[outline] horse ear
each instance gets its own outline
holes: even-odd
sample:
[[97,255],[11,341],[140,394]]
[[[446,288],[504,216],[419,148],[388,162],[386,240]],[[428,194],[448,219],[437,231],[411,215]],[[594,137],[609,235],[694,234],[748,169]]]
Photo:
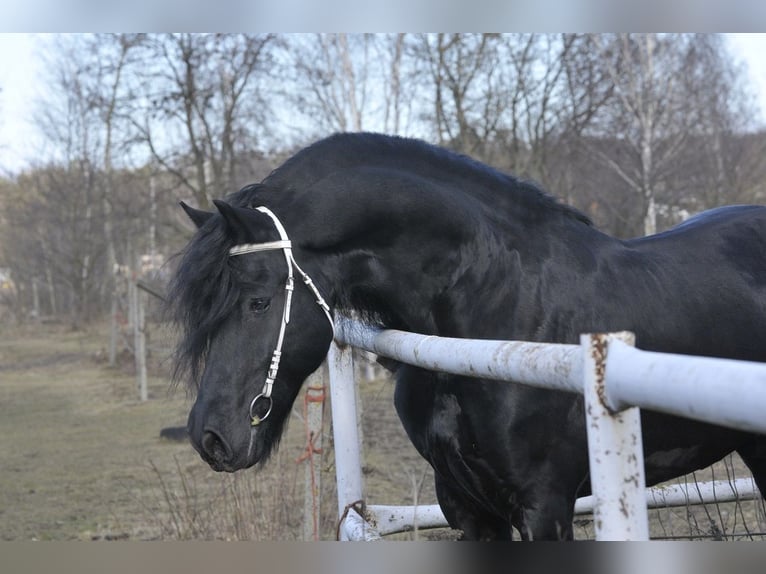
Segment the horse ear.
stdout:
[[252,214],[252,210],[247,210],[235,207],[221,200],[213,200],[214,204],[228,225],[234,236],[244,240],[244,238],[250,235],[247,217]]
[[212,218],[213,213],[195,209],[191,207],[182,201],[179,203],[187,215],[197,228],[200,228],[211,216]]

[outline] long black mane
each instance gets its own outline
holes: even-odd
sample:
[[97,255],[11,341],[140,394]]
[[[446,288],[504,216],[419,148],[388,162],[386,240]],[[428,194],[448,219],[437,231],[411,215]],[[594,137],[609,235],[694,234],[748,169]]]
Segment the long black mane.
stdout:
[[186,381],[192,388],[198,385],[208,351],[210,339],[222,322],[232,311],[238,299],[239,294],[228,264],[228,251],[233,241],[225,232],[218,215],[214,215],[198,231],[194,238],[179,255],[179,261],[176,272],[169,286],[168,311],[180,331],[180,338],[175,351],[173,379],[177,382]]

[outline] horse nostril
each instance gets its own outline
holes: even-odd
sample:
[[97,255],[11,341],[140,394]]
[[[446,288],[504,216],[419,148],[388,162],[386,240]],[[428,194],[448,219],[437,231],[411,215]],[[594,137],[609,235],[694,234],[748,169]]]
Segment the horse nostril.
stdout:
[[220,469],[231,459],[231,450],[226,442],[215,431],[209,430],[205,430],[201,442],[201,450],[208,462],[213,466]]

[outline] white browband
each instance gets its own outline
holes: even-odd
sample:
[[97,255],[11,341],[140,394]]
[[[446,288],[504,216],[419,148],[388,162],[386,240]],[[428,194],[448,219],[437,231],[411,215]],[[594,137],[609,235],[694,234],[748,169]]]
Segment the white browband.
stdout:
[[[261,206],[255,209],[271,218],[280,236],[280,240],[276,241],[252,244],[242,244],[232,247],[229,251],[229,256],[235,256],[278,249],[283,250],[288,270],[288,275],[285,287],[286,295],[281,324],[277,342],[263,389],[250,403],[250,410],[251,426],[257,426],[268,417],[272,409],[272,401],[271,394],[273,385],[277,377],[286,327],[290,320],[291,304],[294,287],[294,276],[293,269],[297,270],[304,282],[316,297],[316,302],[324,312],[334,333],[335,327],[329,306],[307,273],[302,270],[294,258],[292,251],[292,245],[282,224],[275,214],[265,207]],[[268,409],[263,416],[254,415],[254,408],[259,399],[265,399],[269,401]]]
[[281,240],[279,241],[267,242],[259,244],[243,244],[231,248],[229,252],[231,256],[277,249],[287,249],[291,248],[291,240]]

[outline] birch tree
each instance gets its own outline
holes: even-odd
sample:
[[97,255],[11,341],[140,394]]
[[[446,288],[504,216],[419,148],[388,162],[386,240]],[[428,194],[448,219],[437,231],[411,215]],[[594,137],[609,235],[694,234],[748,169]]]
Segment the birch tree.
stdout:
[[612,105],[604,107],[602,121],[607,134],[627,149],[626,161],[619,161],[600,146],[589,146],[589,150],[606,166],[615,172],[629,188],[641,198],[644,235],[657,232],[658,199],[666,190],[668,181],[689,134],[693,132],[700,111],[688,104],[695,90],[704,88],[696,80],[701,76],[689,67],[690,61],[687,55],[694,45],[694,37],[686,35],[641,34],[594,35],[589,36],[614,90]]
[[294,75],[290,101],[290,114],[297,113],[306,124],[297,127],[301,132],[305,128],[319,135],[337,131],[362,131],[369,122],[367,118],[373,69],[372,36],[349,34],[319,34],[295,35],[290,38],[290,59]]

